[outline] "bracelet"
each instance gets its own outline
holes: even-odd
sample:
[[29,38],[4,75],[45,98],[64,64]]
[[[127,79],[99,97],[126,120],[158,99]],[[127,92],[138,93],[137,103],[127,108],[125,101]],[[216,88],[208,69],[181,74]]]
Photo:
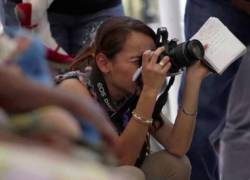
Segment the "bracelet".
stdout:
[[197,114],[197,112],[191,113],[186,111],[182,105],[181,110],[183,113],[184,114],[188,116],[195,117]]
[[132,111],[132,117],[138,122],[145,125],[151,125],[153,123],[153,119],[152,118],[148,119],[146,119],[138,115],[136,112]]

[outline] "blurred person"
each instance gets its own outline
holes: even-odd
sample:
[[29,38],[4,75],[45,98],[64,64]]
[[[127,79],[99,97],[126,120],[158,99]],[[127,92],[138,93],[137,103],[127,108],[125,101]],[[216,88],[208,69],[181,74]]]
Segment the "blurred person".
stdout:
[[[250,56],[250,52],[249,41],[247,54],[243,58],[240,66],[235,76],[230,93],[228,103],[225,120],[225,128],[223,129],[220,153],[221,177],[222,180],[245,179],[250,179],[250,174],[247,168],[250,166],[249,155],[250,146],[249,141],[249,107],[250,109],[249,100],[249,84],[247,80],[250,64],[249,60]],[[250,11],[250,2],[243,0],[232,0],[233,5],[243,12],[247,14],[249,19]]]
[[[156,15],[151,12],[151,8],[150,7],[152,4],[151,5],[149,0],[141,0],[142,6],[141,12],[142,16],[142,19],[147,23],[152,23],[156,21],[157,19]],[[152,0],[151,2],[153,2]]]
[[234,79],[229,97],[227,109],[225,126],[222,135],[221,147],[220,151],[221,169],[221,180],[234,180],[236,179],[241,180],[250,178],[249,166],[250,166],[249,154],[250,150],[250,140],[249,136],[250,132],[249,125],[250,125],[249,110],[250,106],[249,101],[250,97],[249,88],[249,82],[247,78],[249,74],[250,62],[250,48],[248,45],[248,50],[246,55],[242,59],[241,64],[236,74]]
[[40,1],[40,0],[9,0],[3,2],[3,9],[5,9],[5,14],[4,18],[5,22],[5,28],[10,29],[20,29],[24,28],[35,33],[37,37],[41,39],[43,43],[46,48],[46,57],[49,61],[50,69],[55,75],[59,72],[64,71],[68,68],[68,66],[72,59],[55,41],[51,34],[50,27],[47,19],[47,15],[46,11],[51,3],[51,0]]
[[[0,43],[4,43],[6,46],[0,46],[0,52],[5,52],[7,51],[1,51],[4,47],[10,54],[3,59],[2,53],[0,53],[1,60],[0,71],[1,76],[0,80],[2,85],[0,89],[0,105],[7,113],[20,112],[27,112],[43,106],[53,105],[61,107],[67,110],[80,119],[80,124],[83,121],[89,121],[90,124],[94,124],[100,132],[107,131],[104,136],[112,143],[112,139],[116,136],[112,126],[107,121],[107,117],[99,107],[89,100],[83,100],[79,101],[78,98],[72,95],[68,95],[64,92],[53,88],[53,84],[50,76],[48,73],[48,68],[45,61],[43,47],[40,42],[21,34],[12,39],[4,38],[5,36],[0,36]],[[106,126],[108,127],[101,130],[101,129]],[[97,112],[94,114],[90,113],[92,112]],[[74,109],[73,106],[77,106]]]
[[[72,66],[73,71],[56,77],[59,84],[59,88],[66,89],[74,94],[77,94],[84,99],[94,98],[104,109],[107,112],[119,135],[115,142],[115,150],[118,155],[120,164],[140,167],[144,172],[147,179],[174,179],[182,180],[190,178],[190,172],[191,168],[185,154],[188,150],[191,143],[195,123],[199,90],[202,79],[207,76],[209,71],[199,61],[188,68],[188,72],[182,104],[179,110],[175,123],[173,124],[166,118],[158,116],[158,119],[152,119],[153,112],[155,107],[157,96],[165,82],[166,75],[171,67],[169,57],[165,56],[157,63],[160,54],[164,51],[163,47],[156,48],[156,34],[152,29],[142,22],[138,20],[128,17],[122,16],[108,19],[98,28],[94,43],[87,49],[80,51]],[[165,149],[150,155],[149,138],[151,134]],[[142,87],[132,81],[132,77],[139,66],[142,62]]]
[[[35,179],[58,179],[65,179],[65,178],[82,180],[87,179],[94,179],[98,180],[115,179],[123,180],[127,179],[138,180],[143,180],[143,175],[135,168],[125,168],[117,171],[117,168],[113,168],[112,165],[103,160],[107,154],[98,152],[86,145],[77,143],[67,135],[70,135],[64,132],[71,128],[65,126],[63,129],[58,128],[58,124],[65,124],[65,112],[59,109],[55,111],[52,107],[48,107],[51,111],[49,116],[44,116],[43,109],[36,110],[28,113],[9,116],[5,115],[5,124],[2,123],[3,119],[1,117],[0,134],[0,160],[1,164],[0,171],[0,175],[1,179],[6,180]],[[34,118],[34,113],[39,114],[39,117],[35,117],[32,123],[28,123],[28,119]],[[45,123],[44,119],[50,118]],[[73,121],[70,123],[66,123],[66,125],[70,125]],[[54,115],[59,112],[59,116]],[[125,172],[130,172],[129,174],[125,174]],[[50,125],[55,123],[53,127]],[[27,119],[27,114],[30,118]]]
[[[191,161],[192,169],[191,180],[219,180],[218,162],[218,158],[213,145],[216,141],[218,149],[218,144],[222,130],[224,126],[228,99],[231,89],[231,85],[240,63],[240,61],[236,61],[221,75],[215,75],[207,77],[202,83],[198,106],[197,122],[193,140],[191,147],[187,155]],[[248,45],[250,41],[249,29],[250,27],[250,19],[248,15],[240,10],[235,6],[235,2],[240,2],[236,0],[210,0],[206,1],[200,0],[187,0],[185,15],[185,33],[186,39],[191,38],[199,29],[208,18],[212,16],[219,18],[229,29],[234,35],[246,45]],[[180,95],[183,93],[183,84],[180,89]]]
[[[20,137],[20,139],[25,138],[31,142],[31,144],[44,145],[49,146],[48,148],[64,153],[69,153],[76,142],[82,138],[81,129],[74,117],[69,113],[61,108],[54,106],[45,106],[47,107],[38,108],[34,110],[28,112],[22,113],[5,113],[7,117],[5,121],[1,121],[0,127],[1,135],[2,140],[9,137],[5,134]],[[18,138],[13,138],[13,140],[18,140]],[[11,142],[11,137],[8,141]]]
[[119,16],[124,14],[121,0],[87,0],[83,1],[81,0],[77,0],[73,2],[69,2],[68,0],[54,0],[48,10],[48,17],[53,37],[55,38],[58,43],[68,54],[73,56],[76,55],[79,50],[84,47],[88,47],[93,38],[95,32],[98,26],[106,19],[111,16]]
[[37,37],[41,39],[44,44],[46,48],[46,54],[49,61],[49,64],[54,74],[56,74],[59,72],[67,70],[67,69],[69,65],[72,61],[72,57],[71,57],[66,53],[62,47],[58,45],[54,38],[52,37],[50,27],[47,16],[47,10],[53,1],[54,0],[47,0],[43,1],[37,0],[22,0],[22,2],[21,3],[17,3],[15,9],[16,14],[21,26],[22,27],[36,34]]
[[[89,129],[80,129],[75,116],[81,117],[77,115],[74,116],[64,109],[58,108],[63,105],[57,105],[58,107],[50,106],[51,102],[53,104],[56,97],[50,97],[51,101],[46,105],[41,104],[33,97],[36,97],[34,90],[30,90],[34,96],[29,93],[32,98],[32,104],[35,104],[39,107],[33,106],[30,107],[28,102],[28,109],[23,109],[24,106],[27,107],[26,101],[24,102],[25,98],[20,99],[14,97],[22,95],[27,98],[27,94],[18,91],[23,88],[15,88],[18,86],[10,86],[16,89],[15,93],[10,92],[15,100],[14,109],[4,102],[5,98],[0,95],[0,106],[2,107],[10,114],[8,123],[5,122],[5,127],[1,122],[0,129],[0,140],[10,143],[6,149],[18,147],[21,150],[24,145],[27,153],[23,153],[23,155],[17,166],[13,165],[16,163],[15,159],[4,158],[5,166],[9,169],[0,169],[0,173],[2,178],[6,176],[9,177],[9,174],[14,175],[16,170],[23,175],[31,175],[35,178],[47,176],[47,171],[54,171],[53,175],[49,173],[52,178],[60,176],[72,177],[83,179],[93,178],[100,179],[99,174],[104,179],[108,178],[123,179],[144,180],[144,175],[136,168],[124,166],[120,168],[114,168],[113,164],[105,165],[107,163],[115,163],[115,161],[109,161],[110,155],[100,147],[100,142],[93,141],[95,134],[89,135]],[[54,159],[53,155],[56,156],[62,154],[62,159],[67,158],[71,163],[66,163],[67,167],[78,168],[74,172],[78,174],[77,176],[67,172],[61,172],[62,169],[52,163],[51,168],[46,168],[39,174],[33,174],[33,170],[39,168],[41,163],[50,162],[51,158]],[[23,170],[19,163],[24,165],[32,159],[38,157],[43,157],[45,158],[37,163],[32,171],[28,168]],[[18,69],[13,69],[9,72],[18,84],[20,85],[20,81],[14,77],[17,75],[20,76],[20,71],[13,71]],[[89,113],[93,116],[97,116],[98,110],[93,105],[92,110],[88,108],[85,110]],[[105,136],[106,143],[110,146],[112,146],[112,136]],[[43,154],[40,150],[44,150],[51,152],[49,155],[44,157]],[[30,150],[37,154],[32,158],[29,156]],[[76,107],[81,107],[85,109],[85,103],[76,105]],[[101,127],[106,125],[101,116],[98,119],[102,121]],[[10,155],[5,151],[1,151],[3,156],[4,157]],[[95,170],[86,172],[82,169],[91,168]],[[5,144],[1,143],[2,150],[6,148]],[[22,85],[30,89],[29,83]],[[31,83],[39,88],[45,87],[43,86],[39,87],[37,84]],[[13,149],[10,149],[9,153],[13,155]],[[8,83],[4,90],[9,90]],[[42,93],[37,95],[47,98]],[[68,106],[75,109],[72,103]],[[64,100],[67,93],[66,93],[62,96]],[[75,101],[71,96],[70,101]],[[64,168],[64,163],[59,166]],[[6,79],[6,74],[2,77]],[[46,99],[41,100],[46,103]],[[7,130],[11,130],[11,135]],[[19,157],[19,152],[15,157]],[[63,104],[67,105],[66,100]],[[79,145],[79,149],[75,148]],[[49,92],[52,93],[53,89]],[[88,138],[91,138],[91,142]],[[21,176],[15,177],[15,179]]]
[[3,24],[4,24],[4,13],[3,4],[3,0],[0,0],[0,23]]
[[3,32],[2,36],[0,38],[0,58],[3,62],[4,65],[15,64],[20,67],[22,71],[24,76],[30,79],[34,82],[49,86],[53,86],[53,82],[49,71],[47,62],[45,56],[45,48],[37,37],[32,35],[25,31],[20,30],[16,30],[14,27]]
[[[29,180],[33,179],[40,180],[62,180],[66,179],[83,180],[87,180],[91,179],[96,180],[108,180],[112,179],[123,180],[127,180],[120,172],[120,174],[112,172],[105,166],[97,162],[88,160],[84,158],[80,158],[75,156],[67,156],[56,151],[52,151],[42,146],[29,145],[20,142],[16,143],[4,142],[0,142],[0,161],[2,166],[0,168],[0,176],[2,180]],[[88,152],[81,149],[84,153],[88,153]]]
[[[66,177],[76,179],[100,179],[99,175],[103,179],[123,179],[144,180],[144,175],[140,170],[134,167],[128,167],[114,168],[112,163],[110,167],[101,163],[107,163],[113,154],[106,153],[105,148],[112,150],[113,142],[117,135],[114,131],[112,126],[107,122],[107,116],[91,99],[79,100],[78,96],[72,95],[62,90],[54,89],[48,81],[44,81],[44,77],[48,77],[45,64],[43,47],[40,42],[28,37],[21,33],[12,38],[7,38],[6,35],[0,37],[0,43],[7,45],[9,54],[5,55],[0,54],[0,72],[1,76],[0,81],[1,85],[0,92],[0,107],[4,109],[6,115],[1,112],[0,134],[1,154],[3,158],[0,161],[4,161],[5,169],[0,168],[0,175],[1,179],[19,179],[42,178],[57,179],[60,177]],[[51,164],[50,168],[41,168],[44,170],[37,175],[38,169],[45,163]],[[55,156],[62,155],[56,162],[60,162],[59,164],[49,163]],[[63,167],[71,167],[74,173],[67,172],[61,172]],[[38,162],[30,169],[28,161],[31,165],[36,157]],[[19,153],[13,149],[22,149],[25,145],[24,152]],[[99,134],[103,135],[103,141],[99,141]],[[93,171],[86,172],[82,170],[93,168]],[[31,149],[34,156],[29,156]],[[98,131],[93,131],[93,125]],[[5,121],[2,118],[8,117]],[[0,50],[6,46],[1,46]],[[76,146],[80,146],[79,150]],[[42,153],[45,149],[46,153]],[[8,141],[8,144],[3,143]],[[26,169],[22,167],[29,167]]]
[[19,25],[14,9],[17,2],[18,3],[22,1],[20,0],[1,0],[2,2],[2,6],[3,4],[2,8],[3,8],[5,13],[4,14],[4,23],[6,27],[13,27],[17,28]]

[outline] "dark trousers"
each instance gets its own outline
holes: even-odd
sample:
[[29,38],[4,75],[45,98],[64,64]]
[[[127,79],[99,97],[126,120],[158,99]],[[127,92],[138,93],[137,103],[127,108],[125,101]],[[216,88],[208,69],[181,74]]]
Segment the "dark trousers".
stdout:
[[120,4],[118,6],[107,9],[102,10],[93,14],[88,15],[84,16],[79,16],[63,14],[53,13],[48,13],[48,19],[50,24],[52,35],[60,46],[69,54],[74,56],[78,53],[81,48],[85,48],[89,46],[94,37],[96,31],[99,26],[103,21],[109,17],[114,16],[119,16],[123,15],[123,8]]

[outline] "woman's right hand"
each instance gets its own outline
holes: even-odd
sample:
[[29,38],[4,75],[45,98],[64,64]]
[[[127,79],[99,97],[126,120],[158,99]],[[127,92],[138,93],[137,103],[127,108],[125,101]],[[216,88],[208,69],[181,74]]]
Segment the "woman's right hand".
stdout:
[[166,75],[171,66],[170,60],[168,56],[164,56],[160,61],[159,64],[157,61],[159,57],[159,55],[166,49],[163,47],[159,47],[154,51],[148,50],[143,53],[142,60],[142,70],[143,88],[145,88],[151,90],[154,92],[159,93],[166,78]]

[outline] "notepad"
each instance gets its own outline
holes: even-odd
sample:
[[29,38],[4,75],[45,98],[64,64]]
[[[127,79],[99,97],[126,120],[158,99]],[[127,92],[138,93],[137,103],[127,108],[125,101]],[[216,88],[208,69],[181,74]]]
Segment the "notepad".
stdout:
[[198,39],[204,45],[208,44],[208,48],[205,50],[205,54],[204,58],[205,60],[213,70],[219,74],[221,74],[225,71],[227,67],[240,57],[244,55],[246,52],[246,46],[216,17],[210,17],[202,26],[199,30],[191,39]]

